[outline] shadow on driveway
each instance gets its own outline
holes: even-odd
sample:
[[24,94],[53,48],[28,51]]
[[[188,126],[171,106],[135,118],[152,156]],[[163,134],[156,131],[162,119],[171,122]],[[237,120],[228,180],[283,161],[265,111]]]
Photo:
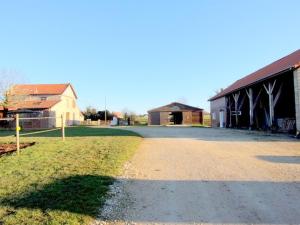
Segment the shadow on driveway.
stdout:
[[[256,156],[256,158],[266,161],[275,163],[279,163],[296,164],[300,164],[300,156],[274,156],[262,155],[258,155],[260,156]],[[300,174],[299,175],[300,177]]]
[[[135,197],[144,199],[135,199],[143,205],[137,205],[135,209],[129,208],[129,214],[130,220],[137,223],[142,222],[146,224],[153,223],[188,223],[237,224],[241,223],[252,224],[300,224],[300,182],[278,182],[256,181],[188,180],[143,180],[131,179],[123,181],[141,192]],[[13,195],[4,199],[0,199],[0,207],[8,206],[18,209],[40,209],[44,212],[48,213],[52,210],[66,211],[95,217],[98,212],[98,207],[101,201],[99,197],[108,190],[107,185],[112,183],[112,178],[108,177],[86,175],[78,176],[80,175],[58,180],[43,187],[44,188],[17,195]],[[156,197],[145,195],[142,193],[151,193],[155,193]],[[130,209],[136,212],[137,213],[131,213]]]

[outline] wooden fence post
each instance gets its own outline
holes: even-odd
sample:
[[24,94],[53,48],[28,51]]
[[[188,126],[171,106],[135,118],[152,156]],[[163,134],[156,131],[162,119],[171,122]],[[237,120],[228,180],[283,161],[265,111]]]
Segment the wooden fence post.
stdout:
[[62,131],[61,129],[62,133],[62,139],[64,142],[65,138],[65,125],[64,116],[65,115],[61,114],[61,127]]
[[16,120],[16,141],[17,151],[17,155],[21,154],[20,153],[20,138],[19,133],[20,129],[19,122],[19,114],[17,113],[15,118]]

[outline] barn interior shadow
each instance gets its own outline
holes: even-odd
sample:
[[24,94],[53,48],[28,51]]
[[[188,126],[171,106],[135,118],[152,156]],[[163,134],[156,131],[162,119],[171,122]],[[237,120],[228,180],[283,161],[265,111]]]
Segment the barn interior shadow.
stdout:
[[[300,182],[280,182],[258,181],[187,180],[139,180],[125,179],[120,181],[126,186],[126,190],[130,190],[129,197],[138,203],[133,206],[129,205],[126,212],[129,217],[130,221],[137,223],[141,222],[146,224],[159,223],[166,223],[170,224],[181,223],[190,224],[199,223],[222,224],[300,224]],[[8,206],[16,208],[27,208],[40,209],[43,211],[56,210],[65,211],[97,217],[98,212],[98,208],[103,202],[98,196],[108,191],[108,184],[113,183],[113,178],[99,176],[84,175],[80,176],[75,176],[56,181],[47,185],[40,189],[19,195],[13,195],[0,200],[1,206]],[[105,221],[113,221],[121,218],[110,218]],[[136,213],[130,213],[132,209]]]
[[260,155],[255,157],[258,158],[258,159],[274,163],[279,163],[296,164],[300,164],[300,156],[278,156],[264,155]]

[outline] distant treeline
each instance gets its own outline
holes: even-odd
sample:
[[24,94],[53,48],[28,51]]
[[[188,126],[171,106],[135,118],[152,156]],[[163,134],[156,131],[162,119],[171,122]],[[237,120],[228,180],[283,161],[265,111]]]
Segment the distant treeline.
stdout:
[[[85,120],[90,119],[93,121],[101,120],[105,120],[105,111],[97,111],[96,109],[89,107],[83,112],[82,112],[84,116],[84,118]],[[112,120],[113,118],[113,114],[109,111],[107,110],[106,112],[107,120]]]

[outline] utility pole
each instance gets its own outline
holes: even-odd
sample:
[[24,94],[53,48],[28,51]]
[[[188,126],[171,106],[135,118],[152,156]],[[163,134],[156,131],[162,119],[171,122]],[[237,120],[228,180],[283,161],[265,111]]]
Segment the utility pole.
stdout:
[[106,99],[106,95],[105,97],[105,125],[107,125],[107,112]]

